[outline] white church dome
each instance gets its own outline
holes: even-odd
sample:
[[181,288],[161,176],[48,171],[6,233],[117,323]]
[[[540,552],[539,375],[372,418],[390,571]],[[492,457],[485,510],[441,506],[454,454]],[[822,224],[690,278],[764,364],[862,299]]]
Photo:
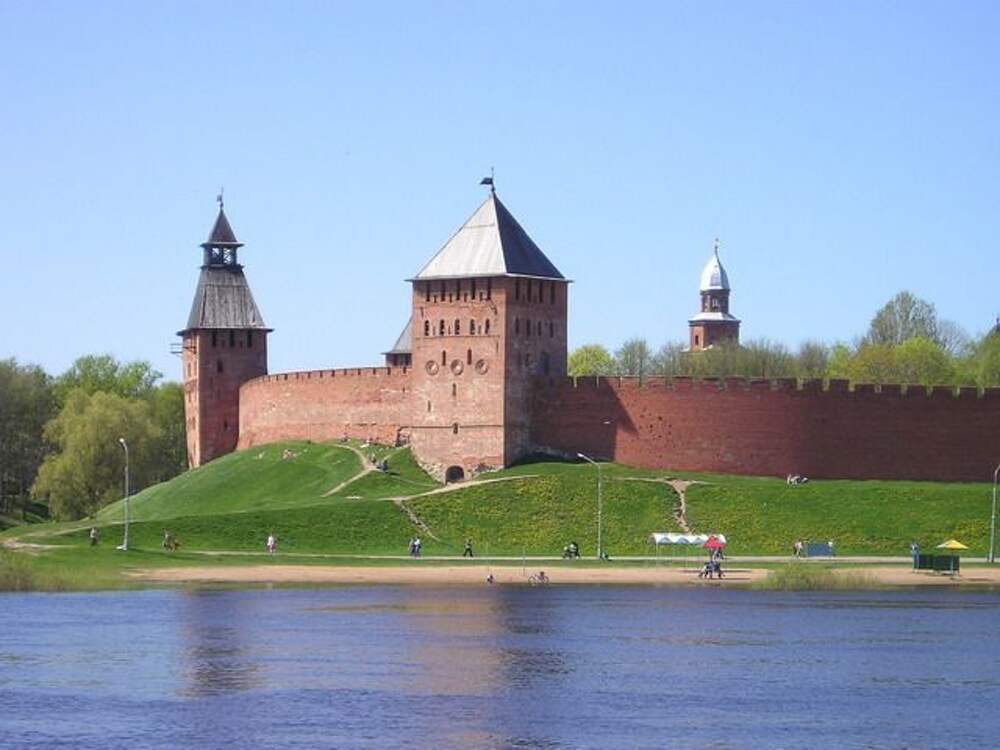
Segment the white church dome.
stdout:
[[715,290],[730,290],[730,286],[727,274],[718,256],[718,241],[716,243],[713,254],[706,264],[701,274],[700,287],[700,291],[704,292]]

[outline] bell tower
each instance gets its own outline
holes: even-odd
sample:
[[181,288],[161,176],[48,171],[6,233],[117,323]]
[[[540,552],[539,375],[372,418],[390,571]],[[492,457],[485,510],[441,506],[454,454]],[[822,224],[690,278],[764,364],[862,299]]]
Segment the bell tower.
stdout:
[[701,310],[689,320],[689,351],[700,351],[722,343],[738,345],[740,321],[729,313],[729,301],[731,289],[727,274],[719,259],[719,240],[716,238],[712,255],[702,271],[700,285]]
[[267,335],[272,329],[267,328],[255,303],[238,257],[242,243],[238,242],[226,216],[220,194],[218,214],[207,241],[202,243],[203,255],[199,279],[186,327],[177,334],[182,337],[182,357],[188,461],[189,467],[194,468],[235,450],[239,435],[239,389],[244,382],[267,373]]

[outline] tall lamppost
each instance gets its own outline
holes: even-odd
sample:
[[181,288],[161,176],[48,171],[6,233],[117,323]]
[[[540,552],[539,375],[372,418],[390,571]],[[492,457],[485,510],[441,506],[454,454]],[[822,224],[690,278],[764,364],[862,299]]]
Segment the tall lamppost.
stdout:
[[582,453],[577,453],[578,457],[596,466],[598,475],[597,488],[597,560],[602,559],[602,485],[601,464]]
[[996,524],[997,502],[997,491],[998,477],[1000,477],[1000,465],[998,465],[994,473],[991,520],[990,535],[990,543],[988,559],[989,564],[995,563],[995,544]]
[[119,550],[128,551],[129,521],[129,453],[127,444],[124,438],[120,437],[118,441],[123,448],[125,453],[124,486],[125,487],[124,502],[124,533],[123,542],[118,548]]

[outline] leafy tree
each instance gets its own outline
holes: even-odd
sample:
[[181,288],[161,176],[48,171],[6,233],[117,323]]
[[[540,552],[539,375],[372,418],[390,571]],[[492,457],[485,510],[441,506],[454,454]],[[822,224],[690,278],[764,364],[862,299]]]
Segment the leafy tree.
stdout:
[[654,356],[651,362],[651,372],[663,377],[673,377],[687,374],[686,356],[686,346],[680,342],[670,342],[663,345]]
[[130,453],[130,478],[133,491],[146,487],[154,473],[154,449],[163,432],[155,422],[149,402],[100,391],[91,395],[81,388],[70,391],[59,414],[46,425],[45,437],[56,446],[56,452],[46,457],[39,469],[32,492],[36,497],[47,499],[51,513],[59,519],[76,519],[90,514],[122,495],[124,456],[118,441],[121,436],[127,441]]
[[896,370],[895,382],[927,385],[955,383],[955,367],[950,357],[938,343],[922,337],[914,337],[904,342],[895,349]]
[[605,376],[615,374],[615,363],[610,353],[605,347],[595,344],[587,344],[579,347],[572,352],[568,359],[568,374],[573,377],[592,375]]
[[964,380],[975,384],[980,387],[1000,387],[1000,328],[986,334],[978,341],[971,345],[969,355],[960,364],[961,372],[965,375]]
[[831,348],[821,342],[813,341],[806,341],[801,344],[795,359],[795,369],[797,377],[804,379],[820,379],[828,377],[831,359]]
[[161,373],[152,368],[149,362],[140,360],[122,364],[109,354],[80,356],[67,371],[56,378],[55,389],[60,402],[64,401],[68,393],[75,389],[80,389],[89,394],[99,392],[112,393],[127,398],[146,398],[152,393],[158,380],[162,377]]
[[645,339],[634,338],[625,341],[615,354],[615,359],[617,374],[624,376],[632,376],[641,378],[649,373],[652,362],[652,353]]
[[878,311],[871,322],[865,343],[876,345],[898,345],[911,338],[920,337],[940,343],[939,334],[939,325],[935,308],[933,304],[917,297],[908,291],[901,291]]
[[184,410],[184,393],[183,386],[173,381],[159,385],[148,398],[153,420],[160,431],[160,437],[155,441],[149,479],[151,483],[165,481],[187,470],[186,436]]
[[50,378],[40,367],[29,365],[21,366],[14,359],[0,360],[0,511],[11,512],[15,503],[26,501],[38,468],[47,450],[44,434],[44,425],[55,412],[55,402]]

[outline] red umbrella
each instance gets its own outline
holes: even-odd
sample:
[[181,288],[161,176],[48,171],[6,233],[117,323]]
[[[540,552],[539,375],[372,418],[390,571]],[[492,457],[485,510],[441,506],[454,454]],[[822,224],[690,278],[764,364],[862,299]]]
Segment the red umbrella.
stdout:
[[723,543],[714,536],[710,536],[703,546],[703,548],[713,550],[720,549],[725,546]]

